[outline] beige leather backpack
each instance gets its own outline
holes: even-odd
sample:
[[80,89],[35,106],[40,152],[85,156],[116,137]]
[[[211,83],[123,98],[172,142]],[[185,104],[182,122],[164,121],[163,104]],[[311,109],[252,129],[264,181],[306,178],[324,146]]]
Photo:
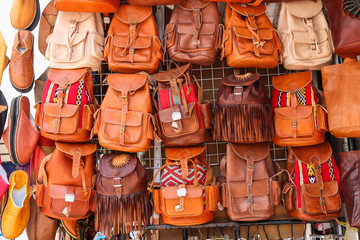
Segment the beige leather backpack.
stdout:
[[282,62],[285,68],[291,70],[320,70],[321,67],[326,65],[331,64],[334,50],[330,30],[327,22],[322,10],[322,4],[321,0],[316,1],[318,2],[308,1],[282,2],[279,18],[278,30],[282,44],[282,52],[281,56]]
[[88,67],[92,69],[92,71],[99,71],[103,57],[104,37],[104,32],[100,13],[93,13],[65,12],[59,11],[53,32],[47,39],[48,45],[45,56],[49,61],[50,68],[67,69],[72,69]]

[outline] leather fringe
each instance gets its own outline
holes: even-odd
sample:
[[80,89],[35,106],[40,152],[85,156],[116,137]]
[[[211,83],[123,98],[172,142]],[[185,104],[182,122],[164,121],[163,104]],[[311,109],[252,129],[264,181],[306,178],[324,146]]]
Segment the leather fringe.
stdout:
[[216,104],[215,113],[214,134],[214,138],[218,140],[236,143],[248,143],[272,141],[274,134],[274,129],[273,118],[270,104],[255,104],[233,105],[222,105]]
[[132,231],[137,230],[143,225],[147,226],[148,223],[152,214],[152,209],[147,188],[135,193],[123,195],[119,198],[116,196],[106,196],[96,192],[95,203],[95,229],[109,237],[114,235],[118,235],[122,233],[128,233]]

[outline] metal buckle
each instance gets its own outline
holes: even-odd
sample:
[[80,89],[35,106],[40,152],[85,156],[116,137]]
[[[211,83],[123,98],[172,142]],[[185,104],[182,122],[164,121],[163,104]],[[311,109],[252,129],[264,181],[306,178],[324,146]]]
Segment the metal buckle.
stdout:
[[322,197],[320,197],[319,200],[320,205],[323,205],[324,207],[325,203],[325,199]]
[[291,123],[291,127],[293,128],[297,128],[298,122],[297,124],[297,120],[293,120]]
[[316,50],[316,47],[317,43],[316,42],[312,42],[311,44],[310,42],[310,46],[311,50]]
[[[242,95],[243,93],[243,87],[240,87],[238,86],[234,88],[234,95]],[[241,89],[241,92],[236,92],[236,89]]]
[[55,126],[60,126],[61,124],[61,119],[60,118],[56,118],[55,121],[56,121]]
[[249,196],[247,199],[247,200],[249,204],[253,204],[254,202],[254,201],[253,197]]
[[[113,187],[122,187],[123,184],[122,179],[123,178],[113,178]],[[120,180],[120,184],[116,184],[115,182],[116,180]]]

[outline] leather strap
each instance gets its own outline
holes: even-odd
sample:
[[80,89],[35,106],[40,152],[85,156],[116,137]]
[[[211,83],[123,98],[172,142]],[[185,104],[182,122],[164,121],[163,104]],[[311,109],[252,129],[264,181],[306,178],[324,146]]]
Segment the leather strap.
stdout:
[[248,211],[252,214],[253,214],[254,208],[253,204],[254,202],[252,188],[253,181],[254,167],[254,162],[256,157],[256,153],[254,151],[250,150],[248,150],[245,154],[245,158],[247,162],[246,171],[246,176],[247,192],[248,200],[247,198],[248,206]]
[[226,176],[226,155],[224,156],[223,157],[220,162],[220,173],[222,176]]
[[47,175],[45,169],[45,167],[47,163],[51,158],[52,157],[52,153],[43,158],[43,160],[42,160],[39,168],[38,177],[36,181],[37,184],[45,184],[43,185],[47,186]]
[[74,148],[72,149],[71,150],[72,157],[73,162],[72,167],[72,174],[73,178],[77,178],[79,174],[80,163],[82,154],[82,150],[79,148]]
[[137,27],[137,23],[135,22],[130,22],[129,25],[129,42],[122,52],[119,54],[123,57],[127,56],[126,55],[127,50],[129,49],[129,60],[132,64],[134,59],[135,45],[135,40],[136,40],[139,33],[140,27]]
[[128,110],[128,104],[129,104],[128,100],[129,88],[127,89],[122,91],[121,94],[121,109],[122,113],[120,121],[119,132],[120,132],[119,137],[119,141],[120,145],[125,145],[125,135],[126,125],[126,121]]

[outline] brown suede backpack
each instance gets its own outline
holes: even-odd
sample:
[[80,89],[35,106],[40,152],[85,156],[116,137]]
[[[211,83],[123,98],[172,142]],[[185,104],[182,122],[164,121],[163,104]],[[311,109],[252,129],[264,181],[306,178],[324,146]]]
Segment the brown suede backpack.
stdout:
[[107,236],[118,235],[121,233],[128,233],[148,224],[152,213],[152,209],[147,188],[147,181],[145,169],[140,163],[136,155],[137,154],[118,153],[120,154],[109,154],[101,156],[100,163],[99,172],[96,183],[95,214],[95,225],[96,230],[101,232]]
[[217,4],[213,2],[205,2],[198,0],[187,0],[175,6],[172,12],[170,21],[165,28],[164,39],[169,56],[172,60],[182,62],[203,65],[210,65],[214,63],[216,59],[218,50],[221,48],[221,35],[222,25],[220,25],[220,19]]

